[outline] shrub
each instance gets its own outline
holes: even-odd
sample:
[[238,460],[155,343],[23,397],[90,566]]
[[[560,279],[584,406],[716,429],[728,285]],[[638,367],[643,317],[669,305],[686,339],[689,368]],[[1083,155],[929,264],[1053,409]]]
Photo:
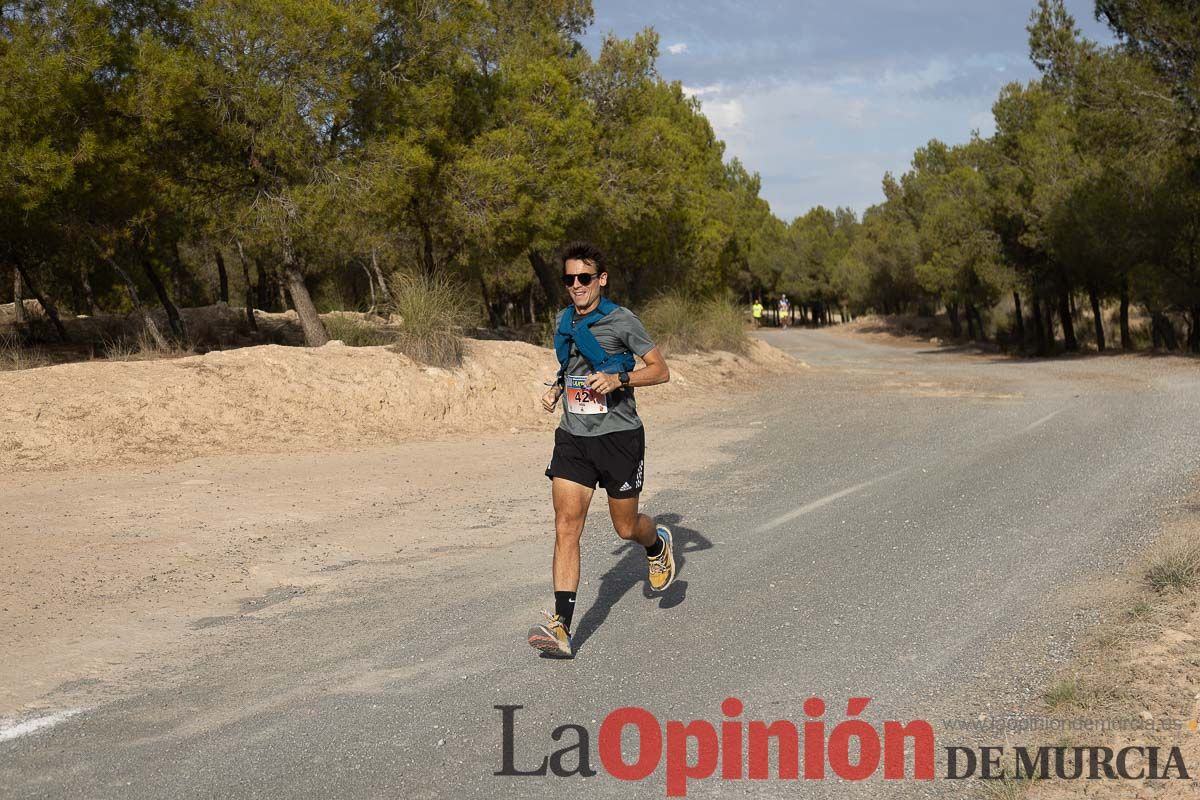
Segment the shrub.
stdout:
[[1166,536],[1154,545],[1149,554],[1149,560],[1144,576],[1146,584],[1155,591],[1161,593],[1172,590],[1181,591],[1200,587],[1200,537],[1180,533]]
[[681,292],[673,292],[659,296],[643,309],[641,317],[651,336],[663,350],[678,354],[700,351],[723,350],[738,353],[744,352],[748,344],[742,310],[729,298],[698,299]]
[[395,348],[418,361],[438,367],[453,367],[461,364],[463,352],[463,328],[477,321],[479,317],[479,309],[474,294],[467,292],[446,276],[404,273],[398,273],[391,280],[392,308],[402,319],[401,329],[397,337]]
[[142,328],[133,339],[124,336],[106,341],[103,347],[105,359],[117,361],[137,361],[178,358],[195,354],[195,350],[189,346],[182,345],[169,339],[165,348],[158,345],[148,331]]
[[46,366],[51,363],[45,352],[39,347],[26,347],[18,335],[5,333],[0,335],[0,371],[17,370]]
[[1078,679],[1072,675],[1060,678],[1046,690],[1043,696],[1043,700],[1051,711],[1057,711],[1070,707],[1078,705],[1080,701],[1081,688]]

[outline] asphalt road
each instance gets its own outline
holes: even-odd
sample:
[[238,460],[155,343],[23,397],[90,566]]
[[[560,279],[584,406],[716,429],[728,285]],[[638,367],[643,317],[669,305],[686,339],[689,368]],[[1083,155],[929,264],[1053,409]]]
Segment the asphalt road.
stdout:
[[[598,507],[587,525],[574,661],[541,660],[523,641],[532,609],[545,604],[549,542],[534,536],[507,549],[448,555],[411,574],[358,587],[333,602],[237,627],[216,650],[186,667],[186,681],[92,709],[41,732],[0,743],[0,796],[39,797],[653,797],[667,794],[663,766],[641,782],[618,781],[603,771],[598,750],[600,723],[615,708],[638,705],[661,720],[722,722],[721,702],[731,695],[744,702],[744,719],[805,721],[804,699],[824,697],[829,729],[841,721],[848,696],[871,697],[866,720],[930,720],[942,746],[956,742],[942,720],[1030,709],[1048,675],[1068,656],[1071,636],[1092,619],[1089,602],[1157,532],[1161,515],[1185,501],[1200,461],[1200,365],[1194,362],[1124,357],[1026,362],[876,344],[822,332],[793,330],[762,335],[814,367],[711,414],[753,433],[730,446],[729,459],[655,495],[648,511],[675,529],[680,576],[663,597],[647,593],[643,553],[620,545]],[[971,788],[945,781],[854,784],[826,781],[693,781],[688,796],[960,796]],[[593,778],[494,776],[501,767],[501,715],[495,705],[516,705],[514,766],[527,770],[578,734],[552,741],[552,729],[571,722],[588,730]]]

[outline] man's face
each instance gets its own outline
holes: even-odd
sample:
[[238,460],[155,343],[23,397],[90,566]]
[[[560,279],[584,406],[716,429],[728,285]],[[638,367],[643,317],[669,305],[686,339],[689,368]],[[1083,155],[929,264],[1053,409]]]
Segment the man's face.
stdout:
[[574,305],[579,310],[589,310],[599,302],[602,287],[607,285],[607,272],[597,274],[596,268],[591,262],[575,259],[568,259],[564,265],[564,276],[587,275],[593,276],[590,284],[585,287],[579,279],[573,279],[571,286],[566,287]]

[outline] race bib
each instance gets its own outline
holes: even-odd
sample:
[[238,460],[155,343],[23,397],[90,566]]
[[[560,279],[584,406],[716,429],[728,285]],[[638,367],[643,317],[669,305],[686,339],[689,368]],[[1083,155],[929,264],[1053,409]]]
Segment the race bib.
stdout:
[[607,397],[595,392],[585,385],[586,376],[567,375],[565,379],[565,387],[566,407],[568,412],[576,414],[603,414],[608,412]]

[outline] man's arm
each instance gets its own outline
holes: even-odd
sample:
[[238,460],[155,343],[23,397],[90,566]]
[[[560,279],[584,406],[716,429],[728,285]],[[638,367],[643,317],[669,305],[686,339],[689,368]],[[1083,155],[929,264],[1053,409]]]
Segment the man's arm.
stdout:
[[[626,386],[630,388],[652,386],[668,382],[670,377],[669,368],[665,359],[657,346],[642,356],[644,366],[629,373],[629,382]],[[586,379],[586,384],[595,391],[601,394],[606,395],[622,387],[618,375],[611,373],[593,373]]]
[[547,390],[543,395],[541,400],[543,408],[547,412],[552,412],[559,400],[563,392],[563,387],[561,382],[557,382]]

